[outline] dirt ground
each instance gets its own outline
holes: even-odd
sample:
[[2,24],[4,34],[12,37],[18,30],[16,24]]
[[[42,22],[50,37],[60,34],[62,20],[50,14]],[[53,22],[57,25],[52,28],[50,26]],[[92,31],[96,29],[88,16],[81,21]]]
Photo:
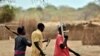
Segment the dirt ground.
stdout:
[[[100,56],[100,47],[98,46],[85,46],[87,45],[83,46],[81,42],[82,41],[68,41],[68,46],[70,47],[77,52],[81,54],[81,56]],[[2,40],[4,41],[0,41],[0,56],[11,56],[15,55],[13,54],[14,52],[13,48],[14,50],[14,40]],[[54,50],[54,48],[55,40],[51,40],[51,41],[47,48],[45,48],[47,49],[43,51],[46,53],[46,56],[53,56]],[[27,47],[26,56],[31,56],[31,48],[29,47]],[[70,54],[72,56],[76,56],[71,53]],[[47,43],[44,43],[44,47],[45,45]]]

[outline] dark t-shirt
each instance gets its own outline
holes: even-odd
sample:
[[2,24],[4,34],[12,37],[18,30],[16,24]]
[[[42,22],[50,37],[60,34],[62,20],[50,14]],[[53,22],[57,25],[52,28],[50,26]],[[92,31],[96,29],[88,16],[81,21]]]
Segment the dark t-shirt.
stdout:
[[31,42],[30,44],[25,37],[25,36],[18,35],[15,39],[15,50],[22,51],[26,51],[26,46],[31,46]]

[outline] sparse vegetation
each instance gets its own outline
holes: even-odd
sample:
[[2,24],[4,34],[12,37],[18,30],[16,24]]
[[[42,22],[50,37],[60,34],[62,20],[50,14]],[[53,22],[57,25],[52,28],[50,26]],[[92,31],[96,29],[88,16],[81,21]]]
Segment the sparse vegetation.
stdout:
[[3,5],[5,6],[1,7],[0,19],[0,23],[2,23],[9,22],[13,20],[15,15],[14,12],[13,7],[8,5]]

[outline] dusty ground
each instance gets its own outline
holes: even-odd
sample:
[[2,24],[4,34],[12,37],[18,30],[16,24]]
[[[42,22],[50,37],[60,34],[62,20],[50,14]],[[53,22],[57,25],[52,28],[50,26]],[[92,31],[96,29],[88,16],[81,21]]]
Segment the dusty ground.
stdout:
[[[98,46],[83,46],[81,42],[82,41],[68,41],[68,45],[74,50],[81,54],[81,56],[100,56],[100,47]],[[14,50],[13,51],[14,47],[14,40],[3,40],[5,41],[0,41],[0,56],[13,56]],[[46,56],[53,56],[54,46],[55,40],[52,40],[49,45],[46,49],[46,50],[43,51],[48,55]],[[31,48],[28,47],[27,50],[26,56],[31,56]],[[74,55],[71,53],[70,52],[71,56],[76,56]],[[45,44],[46,44],[46,43],[45,42]]]

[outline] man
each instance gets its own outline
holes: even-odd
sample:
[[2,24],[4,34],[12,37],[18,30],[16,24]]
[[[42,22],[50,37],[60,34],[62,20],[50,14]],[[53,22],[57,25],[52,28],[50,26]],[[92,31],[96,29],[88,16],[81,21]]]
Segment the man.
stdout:
[[[56,42],[55,47],[54,56],[70,56],[69,51],[73,53],[77,56],[81,56],[79,54],[70,49],[67,45],[68,36],[66,35],[65,34],[63,39],[61,28],[60,26],[58,29],[58,33],[59,32],[56,38]],[[62,27],[65,31],[66,30],[64,26]]]
[[32,34],[32,38],[31,36],[32,40],[32,56],[45,56],[45,55],[42,49],[42,42],[46,42],[49,40],[45,40],[43,41],[43,37],[42,32],[43,32],[45,27],[43,23],[39,23],[37,26],[37,30],[35,30]]
[[15,52],[14,56],[25,56],[26,46],[29,46],[30,48],[31,44],[30,41],[29,43],[25,36],[25,31],[24,27],[18,27],[17,30],[18,33],[16,38],[15,39]]

